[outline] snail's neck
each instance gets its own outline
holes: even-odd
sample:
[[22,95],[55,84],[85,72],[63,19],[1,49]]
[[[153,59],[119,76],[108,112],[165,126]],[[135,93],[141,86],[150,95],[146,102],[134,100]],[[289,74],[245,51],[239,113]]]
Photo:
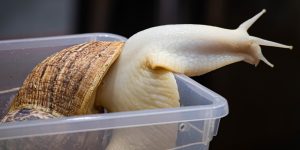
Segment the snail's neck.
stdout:
[[161,108],[179,107],[179,96],[176,81],[172,73],[168,71],[163,69],[159,69],[153,70],[147,66],[143,59],[137,60],[133,59],[131,60],[123,59],[121,55],[121,58],[117,60],[108,73],[105,77],[98,90],[97,95],[96,101],[97,105],[103,106],[107,109],[112,112],[137,110]]

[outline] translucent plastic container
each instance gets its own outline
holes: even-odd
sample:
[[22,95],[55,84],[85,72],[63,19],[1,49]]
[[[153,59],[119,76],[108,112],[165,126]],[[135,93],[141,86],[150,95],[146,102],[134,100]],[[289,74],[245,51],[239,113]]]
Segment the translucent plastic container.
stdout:
[[[68,117],[56,119],[19,122],[0,124],[0,149],[105,149],[107,145],[112,144],[112,138],[118,138],[119,133],[123,133],[127,135],[122,140],[116,142],[121,149],[130,146],[130,149],[156,149],[207,150],[212,139],[217,133],[219,125],[220,119],[228,114],[228,108],[227,101],[221,96],[183,75],[175,75],[179,89],[182,107],[178,108],[112,113]],[[124,41],[127,39],[117,35],[102,33],[87,34],[41,38],[26,39],[18,40],[0,41],[0,116],[4,114],[8,105],[17,91],[16,87],[20,86],[27,75],[32,69],[37,64],[46,57],[55,52],[72,45],[92,40],[119,41]]]

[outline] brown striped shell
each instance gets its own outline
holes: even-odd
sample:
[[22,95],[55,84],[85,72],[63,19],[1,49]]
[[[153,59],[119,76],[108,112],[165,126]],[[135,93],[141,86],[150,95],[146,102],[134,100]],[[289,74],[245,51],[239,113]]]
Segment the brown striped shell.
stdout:
[[[119,55],[124,44],[123,42],[114,42],[92,41],[67,48],[60,51],[47,58],[35,67],[32,72],[28,75],[18,93],[12,104],[8,114],[2,120],[2,122],[32,119],[42,119],[62,116],[66,116],[86,114],[94,113],[98,111],[94,108],[94,100],[97,89],[102,79],[110,67]],[[44,114],[48,112],[48,117]]]

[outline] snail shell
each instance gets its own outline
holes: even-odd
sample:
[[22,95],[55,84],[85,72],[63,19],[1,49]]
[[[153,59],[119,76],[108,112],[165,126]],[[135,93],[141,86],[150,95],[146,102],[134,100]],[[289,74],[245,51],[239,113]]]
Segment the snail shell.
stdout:
[[94,108],[94,101],[97,87],[98,87],[103,77],[109,68],[119,55],[123,46],[124,42],[114,42],[92,41],[67,48],[47,58],[35,67],[32,72],[28,75],[18,93],[12,104],[8,114],[1,120],[4,122],[22,120],[43,119],[64,116],[85,114],[89,114],[97,112],[96,108]]
[[[1,122],[44,119],[53,118],[63,116],[86,114],[98,112],[93,106],[95,97],[95,93],[97,88],[101,82],[103,77],[121,52],[124,42],[99,42],[94,41],[73,46],[65,49],[47,58],[35,67],[32,72],[28,75],[14,100],[8,114],[3,118]],[[18,139],[0,140],[0,149],[58,149],[105,149],[110,139],[111,131],[86,132],[57,135],[51,135],[39,137],[30,137]]]

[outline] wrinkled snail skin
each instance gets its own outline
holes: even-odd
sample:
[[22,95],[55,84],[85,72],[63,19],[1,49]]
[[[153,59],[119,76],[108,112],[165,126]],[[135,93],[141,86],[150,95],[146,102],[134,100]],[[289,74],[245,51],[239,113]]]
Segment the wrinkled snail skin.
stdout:
[[[264,10],[259,13],[239,26],[237,29],[233,30],[203,25],[193,25],[189,24],[181,25],[168,25],[155,27],[139,32],[128,39],[119,58],[113,65],[104,79],[103,84],[99,87],[96,99],[96,105],[103,106],[111,112],[173,107],[179,107],[179,99],[177,85],[172,73],[181,73],[190,76],[198,76],[235,62],[243,61],[255,65],[261,60],[273,68],[273,66],[263,55],[259,45],[271,46],[291,49],[293,47],[261,39],[248,34],[247,29],[266,11]],[[168,127],[158,127],[157,130],[148,131],[141,129],[128,129],[128,132],[115,130],[113,136],[107,149],[118,149],[121,138],[123,143],[127,143],[127,146],[122,144],[122,149],[132,149],[132,145],[137,145],[136,149],[143,149],[143,145],[153,145],[158,144],[150,140],[145,135],[157,134],[157,138],[162,137],[166,134],[160,131],[166,130]],[[174,130],[169,132],[169,138],[174,141],[176,140]],[[162,148],[171,148],[175,145],[169,144]],[[168,128],[176,129],[176,124]],[[161,142],[165,139],[160,138]]]

